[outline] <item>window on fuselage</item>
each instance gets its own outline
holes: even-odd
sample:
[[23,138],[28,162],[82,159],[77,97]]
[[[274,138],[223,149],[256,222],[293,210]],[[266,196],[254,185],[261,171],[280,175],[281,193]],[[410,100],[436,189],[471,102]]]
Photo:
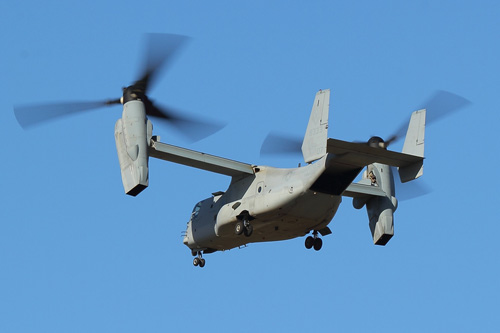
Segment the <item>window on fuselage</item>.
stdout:
[[197,203],[193,209],[192,214],[192,218],[196,218],[198,215],[201,208],[201,204],[203,203],[200,202],[198,203]]

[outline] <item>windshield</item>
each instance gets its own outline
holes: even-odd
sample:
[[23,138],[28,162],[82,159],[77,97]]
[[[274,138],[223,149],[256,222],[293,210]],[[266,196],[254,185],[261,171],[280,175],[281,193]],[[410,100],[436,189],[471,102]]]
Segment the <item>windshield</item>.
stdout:
[[198,203],[197,203],[193,209],[191,217],[194,218],[196,218],[198,215],[201,208],[202,203],[200,202]]

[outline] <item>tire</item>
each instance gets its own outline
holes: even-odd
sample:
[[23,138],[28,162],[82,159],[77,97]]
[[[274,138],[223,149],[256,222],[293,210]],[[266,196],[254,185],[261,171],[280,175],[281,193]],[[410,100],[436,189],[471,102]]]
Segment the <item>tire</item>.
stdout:
[[244,232],[245,228],[245,227],[242,221],[238,221],[235,226],[235,233],[236,235],[240,235]]
[[250,237],[252,235],[253,231],[253,226],[250,224],[248,224],[244,229],[244,233],[246,237]]
[[305,245],[306,249],[311,249],[313,247],[314,243],[314,238],[312,236],[308,236],[305,241]]
[[199,267],[203,268],[205,265],[205,259],[201,259],[199,265]]
[[322,247],[322,239],[320,238],[316,238],[314,241],[314,250],[319,251]]
[[199,258],[197,257],[198,258],[194,258],[193,263],[194,266],[198,266],[199,264],[201,267],[201,262]]

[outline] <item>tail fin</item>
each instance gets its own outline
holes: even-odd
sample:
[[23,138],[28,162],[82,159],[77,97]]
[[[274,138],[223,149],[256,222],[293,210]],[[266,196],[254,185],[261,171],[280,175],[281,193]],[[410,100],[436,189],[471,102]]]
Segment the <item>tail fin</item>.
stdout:
[[[422,109],[412,113],[408,129],[403,148],[403,153],[421,157],[424,157],[424,142],[425,130],[426,110]],[[423,175],[423,159],[420,162],[399,168],[399,174],[402,183],[416,179]]]
[[326,154],[327,150],[328,128],[329,101],[330,99],[330,89],[320,90],[316,95],[310,116],[308,125],[302,146],[302,151],[305,162],[309,163],[321,158]]

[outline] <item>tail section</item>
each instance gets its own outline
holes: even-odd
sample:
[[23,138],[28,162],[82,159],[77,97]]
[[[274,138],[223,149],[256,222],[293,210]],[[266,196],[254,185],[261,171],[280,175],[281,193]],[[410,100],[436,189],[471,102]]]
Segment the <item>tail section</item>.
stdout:
[[[425,130],[426,110],[422,109],[412,113],[408,129],[403,148],[403,153],[421,157],[424,157],[424,142]],[[399,174],[402,183],[416,179],[423,175],[423,160],[416,163],[403,167],[399,167]]]
[[310,116],[308,125],[302,146],[302,151],[305,162],[310,163],[323,157],[327,151],[328,127],[329,102],[330,98],[330,89],[325,90],[320,90],[316,95]]

